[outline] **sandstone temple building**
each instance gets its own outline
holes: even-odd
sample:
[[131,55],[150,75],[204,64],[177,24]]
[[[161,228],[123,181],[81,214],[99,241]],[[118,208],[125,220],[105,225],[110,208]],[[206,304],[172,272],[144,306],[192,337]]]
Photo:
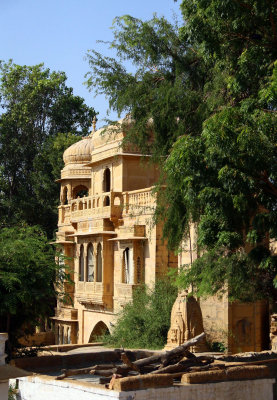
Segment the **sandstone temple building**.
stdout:
[[152,219],[155,208],[155,197],[152,193],[152,187],[158,178],[160,172],[136,151],[121,145],[124,134],[123,128],[116,132],[99,130],[71,146],[65,151],[63,156],[65,165],[61,173],[61,190],[57,239],[72,271],[71,275],[74,285],[65,284],[65,288],[72,299],[72,304],[58,303],[55,319],[56,343],[84,343],[92,341],[103,331],[110,330],[117,314],[126,303],[132,299],[134,289],[143,282],[151,286],[158,277],[166,273],[168,269],[177,267],[177,256],[168,251],[166,244],[162,241],[160,225],[153,226]]
[[[159,170],[134,148],[121,144],[124,137],[124,125],[120,123],[120,128],[115,131],[111,127],[96,131],[71,146],[65,151],[63,156],[65,165],[61,173],[61,186],[57,240],[71,270],[71,278],[74,284],[65,283],[65,290],[72,299],[65,304],[58,302],[54,319],[56,344],[79,343],[93,342],[99,334],[112,329],[117,314],[127,302],[131,301],[134,289],[143,283],[153,285],[156,279],[164,274],[170,269],[185,264],[190,264],[197,255],[195,234],[192,226],[189,242],[183,244],[183,251],[177,256],[167,249],[166,243],[162,241],[162,226],[153,224],[152,218],[155,209],[156,199],[152,189],[159,176]],[[204,329],[212,342],[223,343],[229,351],[259,351],[268,347],[266,331],[268,323],[267,304],[263,302],[252,304],[230,303],[227,298],[220,299],[212,298],[190,302],[186,295],[180,294],[173,308],[171,320],[172,325],[168,337],[168,348],[179,344],[177,340],[188,338],[199,329]]]

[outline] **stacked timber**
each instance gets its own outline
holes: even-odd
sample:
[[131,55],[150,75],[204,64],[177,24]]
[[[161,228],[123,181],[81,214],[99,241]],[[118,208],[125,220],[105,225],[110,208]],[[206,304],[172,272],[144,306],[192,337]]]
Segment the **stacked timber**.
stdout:
[[180,381],[185,384],[192,383],[199,383],[243,379],[251,379],[264,378],[269,376],[269,372],[267,366],[229,366],[225,363],[217,361],[214,357],[207,355],[201,355],[197,356],[188,350],[204,339],[205,333],[201,334],[187,341],[183,344],[169,351],[163,353],[155,354],[149,357],[143,358],[137,360],[135,352],[122,350],[120,356],[122,362],[118,365],[114,364],[96,365],[90,367],[78,369],[63,369],[61,374],[55,378],[59,380],[75,375],[84,374],[96,375],[100,376],[100,383],[105,383],[107,388],[122,391],[126,391],[156,387],[172,386],[174,381]]

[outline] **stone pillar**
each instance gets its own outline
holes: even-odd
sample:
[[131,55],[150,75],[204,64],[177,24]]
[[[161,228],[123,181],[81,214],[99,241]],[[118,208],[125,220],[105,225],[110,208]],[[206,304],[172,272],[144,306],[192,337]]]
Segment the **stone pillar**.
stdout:
[[[5,351],[5,343],[8,338],[8,334],[6,333],[0,333],[0,366],[3,365],[5,365],[5,360],[6,356]],[[0,379],[0,399],[3,400],[7,400],[8,398],[9,381],[7,380],[1,380],[1,376]]]

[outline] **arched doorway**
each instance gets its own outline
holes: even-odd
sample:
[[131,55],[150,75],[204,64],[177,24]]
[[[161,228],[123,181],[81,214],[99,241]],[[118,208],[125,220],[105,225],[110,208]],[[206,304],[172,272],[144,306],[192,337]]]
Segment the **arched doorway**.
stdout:
[[75,187],[73,191],[73,198],[76,199],[79,197],[80,198],[89,196],[88,195],[88,188],[86,186],[82,185],[79,185]]
[[101,243],[98,243],[97,250],[97,256],[96,260],[97,262],[96,279],[97,282],[102,282],[102,248]]
[[89,344],[100,339],[99,338],[104,335],[108,335],[110,334],[109,330],[107,326],[103,321],[99,321],[95,326],[91,333],[89,340]]
[[109,168],[106,168],[103,175],[103,192],[110,192],[111,190],[111,173]]

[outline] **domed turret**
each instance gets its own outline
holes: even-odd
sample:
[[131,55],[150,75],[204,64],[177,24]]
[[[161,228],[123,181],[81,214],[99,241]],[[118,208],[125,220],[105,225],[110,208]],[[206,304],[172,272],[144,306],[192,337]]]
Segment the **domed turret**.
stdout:
[[65,151],[63,155],[63,159],[65,164],[66,165],[70,163],[76,164],[89,162],[91,159],[91,153],[93,149],[93,138],[90,136],[86,136],[88,137],[85,137],[81,140],[75,143],[65,150]]

